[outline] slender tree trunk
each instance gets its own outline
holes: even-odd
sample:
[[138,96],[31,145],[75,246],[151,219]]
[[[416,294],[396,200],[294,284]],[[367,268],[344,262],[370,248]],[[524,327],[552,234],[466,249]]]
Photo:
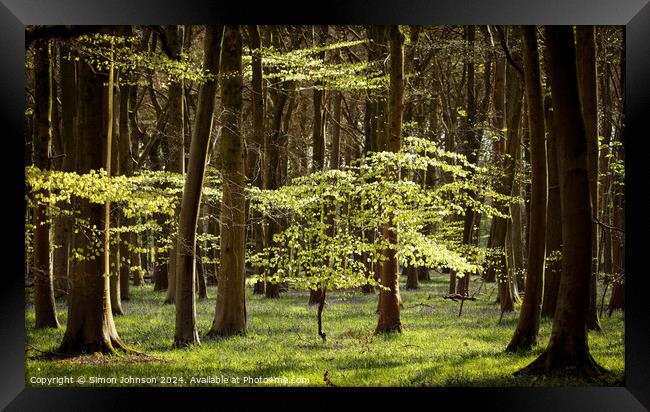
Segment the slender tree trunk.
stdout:
[[197,277],[197,291],[199,299],[207,299],[207,286],[205,270],[205,265],[203,261],[203,253],[201,248],[197,242],[196,259],[196,263],[197,271],[196,269]]
[[588,155],[585,127],[580,104],[576,64],[576,54],[572,26],[546,26],[545,31],[549,57],[549,75],[553,100],[554,129],[557,133],[562,209],[562,269],[556,310],[549,344],[541,355],[529,365],[518,373],[550,374],[559,373],[594,377],[603,374],[603,369],[594,360],[589,351],[586,321],[589,297],[589,285],[591,273],[591,256],[592,216],[589,190]]
[[[197,108],[190,148],[189,160],[181,204],[176,253],[176,324],[174,340],[174,347],[182,347],[200,343],[196,326],[195,271],[196,231],[211,132],[217,85],[216,78],[211,78],[201,85],[198,98]],[[222,26],[207,26],[204,44],[204,54],[203,69],[216,77],[219,73],[219,58],[222,33]],[[168,290],[172,287],[170,283]]]
[[[517,289],[524,290],[524,274],[525,270],[524,266],[522,230],[523,229],[522,220],[522,209],[520,201],[510,205],[511,221],[510,229],[512,249],[512,269],[513,274],[512,278],[512,282]],[[522,196],[521,187],[519,179],[515,178],[513,182],[513,196]],[[520,159],[516,159],[517,167],[520,163]],[[519,301],[519,297],[515,297],[515,301]]]
[[220,64],[221,80],[221,95],[223,106],[223,115],[221,121],[223,126],[220,144],[222,163],[223,192],[221,206],[221,235],[220,278],[217,294],[215,316],[209,336],[228,336],[246,333],[245,278],[245,198],[244,191],[245,177],[243,139],[241,131],[242,93],[243,84],[241,59],[242,51],[242,42],[239,27],[227,25],[224,31]]
[[[313,92],[313,125],[312,142],[313,146],[312,167],[312,173],[324,170],[325,162],[325,135],[324,131],[325,121],[323,108],[324,104],[324,94],[320,82],[316,82]],[[322,288],[310,290],[309,305],[319,304],[321,300]],[[319,58],[324,60],[325,56],[325,51],[319,52]],[[321,32],[321,40],[320,45],[324,45],[324,36]]]
[[[278,166],[280,159],[279,149],[282,131],[282,120],[283,110],[288,98],[288,86],[284,81],[275,88],[270,90],[274,101],[274,113],[271,126],[272,134],[265,142],[265,163],[264,167],[265,173],[265,181],[264,185],[266,189],[274,190],[280,187],[279,180],[280,179]],[[267,229],[265,236],[265,246],[269,247],[274,244],[273,236],[280,231],[280,225],[277,217],[269,217]],[[279,283],[266,281],[265,284],[265,298],[279,298]]]
[[[397,243],[397,233],[391,216],[389,223],[383,228],[382,233],[389,243],[389,247],[384,251],[386,259],[381,265],[381,284],[389,290],[380,290],[379,307],[379,318],[376,333],[395,332],[401,332],[402,328],[400,317],[399,276],[399,270],[395,247]],[[400,31],[399,26],[390,26],[389,32],[390,44],[390,88],[388,141],[387,149],[395,153],[399,151],[401,144],[401,137],[402,115],[404,103],[404,36]]]
[[[478,159],[478,152],[480,148],[480,140],[475,130],[476,114],[475,75],[475,66],[473,62],[473,56],[475,40],[475,26],[466,26],[465,31],[466,42],[472,54],[471,58],[467,61],[466,66],[467,80],[466,78],[467,128],[465,133],[466,139],[464,149],[464,153],[470,163],[476,164]],[[471,245],[473,224],[475,211],[469,207],[465,211],[463,225],[462,245]],[[469,274],[466,274],[456,282],[456,293],[463,295],[469,294]],[[470,198],[475,198],[476,194],[473,190],[468,193]]]
[[[498,131],[499,139],[496,139],[493,144],[493,151],[496,157],[503,156],[505,150],[506,140],[504,130],[506,126],[505,110],[506,100],[506,63],[505,58],[497,58],[495,66],[495,77],[493,93],[494,115],[492,122],[493,127]],[[497,225],[501,224],[498,218],[493,218],[491,224],[490,235],[488,241],[488,248],[492,248],[494,241],[494,235]],[[496,282],[496,270],[486,270],[484,273],[484,278],[486,282]]]
[[[576,29],[576,44],[577,64],[579,87],[582,109],[587,137],[587,155],[589,179],[589,188],[592,207],[592,211],[597,215],[598,207],[598,119],[597,88],[595,30],[594,26],[588,26],[578,25]],[[599,271],[598,260],[598,225],[593,222],[592,251],[592,270],[590,282],[590,294],[587,321],[588,330],[602,331],[598,317],[597,302],[597,276]]]
[[[54,297],[51,248],[51,228],[46,204],[40,203],[39,198],[49,196],[49,190],[41,189],[33,195],[36,201],[33,216],[34,229],[33,240],[33,258],[32,271],[34,278],[34,291],[35,325],[38,328],[50,327],[59,328]],[[35,104],[36,133],[33,143],[33,164],[40,169],[46,171],[51,169],[52,138],[52,111],[53,103],[51,53],[51,46],[49,41],[37,42],[34,63],[34,77],[35,81],[34,90]]]
[[[621,233],[612,236],[612,269],[615,275],[615,280],[609,303],[609,316],[617,309],[625,310],[625,240]],[[625,227],[625,213],[624,188],[619,184],[613,185],[614,215],[614,226],[623,230]],[[626,82],[626,31],[623,30],[622,44],[620,58],[620,73],[621,107],[625,108],[626,96],[625,92]],[[618,132],[619,136],[618,140],[621,144],[617,149],[617,157],[620,162],[624,163],[625,159],[624,145],[625,135],[625,114],[621,113],[619,128]]]
[[[166,144],[169,149],[169,154],[166,158],[166,171],[184,175],[185,169],[184,92],[184,84],[181,80],[171,82],[169,88],[169,97],[167,111],[167,121],[165,126]],[[176,278],[176,263],[178,243],[178,238],[172,233],[172,246],[169,251],[167,293],[164,303],[174,303],[177,285]],[[166,34],[170,56],[173,60],[180,61],[183,42],[183,31],[176,25],[166,27]],[[180,216],[180,208],[176,207],[175,216]]]
[[526,94],[528,105],[528,122],[530,137],[531,172],[532,178],[531,189],[529,242],[527,265],[526,290],[517,326],[513,337],[506,350],[512,352],[523,349],[529,349],[536,345],[539,327],[544,275],[546,211],[547,194],[546,156],[544,110],[536,30],[535,26],[523,26],[522,31],[523,57]]
[[[504,174],[497,191],[508,196],[513,193],[513,187],[516,162],[520,158],[521,148],[521,137],[519,133],[522,107],[523,87],[521,80],[511,63],[506,68],[506,129],[506,142],[505,155],[499,160],[503,166]],[[498,283],[498,299],[502,312],[509,312],[514,311],[514,302],[513,289],[511,285],[512,279],[508,272],[506,244],[507,220],[494,216],[490,247],[494,250],[493,261],[489,264],[485,274],[486,279],[496,279]],[[507,207],[503,207],[501,211],[507,213]]]
[[558,171],[557,146],[555,126],[553,122],[553,113],[551,109],[551,100],[547,97],[545,101],[545,110],[546,128],[548,132],[547,149],[548,199],[546,225],[546,249],[544,287],[541,315],[545,317],[553,317],[555,313],[561,270],[562,231],[559,176]]
[[[251,104],[253,131],[252,138],[248,149],[248,163],[247,167],[249,180],[254,187],[263,188],[263,170],[262,170],[264,150],[264,109],[261,46],[261,42],[258,26],[254,25],[247,26],[250,45],[249,46],[252,51],[252,81]],[[259,214],[252,212],[250,218],[253,226],[255,242],[255,249],[256,253],[261,252],[264,246],[264,237],[263,226],[261,222],[262,218]],[[264,294],[264,281],[257,281],[254,286],[253,294]]]
[[[119,97],[118,144],[116,145],[119,149],[119,164],[118,173],[125,176],[132,176],[133,164],[131,148],[131,131],[129,119],[131,86],[125,85],[120,85]],[[121,233],[121,240],[119,248],[120,258],[119,278],[120,280],[120,292],[121,300],[129,301],[130,297],[130,284],[131,266],[142,266],[139,260],[135,261],[134,257],[140,255],[131,252],[137,245],[137,233],[133,232]],[[120,223],[125,226],[130,226],[134,224],[134,219],[119,215]]]
[[[60,80],[61,88],[61,119],[62,153],[63,157],[62,170],[66,172],[71,172],[75,170],[75,144],[76,98],[76,77],[74,60],[65,58],[72,51],[66,47],[61,47],[61,56]],[[56,221],[55,234],[56,248],[53,255],[53,270],[55,295],[67,294],[68,288],[68,279],[70,267],[70,250],[72,238],[72,229],[73,219],[68,216],[59,216]]]
[[[114,251],[110,254],[110,294],[112,314],[115,315],[123,315],[124,311],[121,304],[120,275],[119,271],[120,253],[119,247],[114,247]],[[118,227],[120,222],[115,222]]]

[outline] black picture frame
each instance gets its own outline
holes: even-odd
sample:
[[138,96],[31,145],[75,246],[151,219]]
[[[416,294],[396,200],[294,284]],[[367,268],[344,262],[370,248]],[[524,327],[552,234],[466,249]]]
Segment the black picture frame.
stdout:
[[[426,408],[493,410],[515,410],[629,411],[650,409],[650,301],[647,297],[648,275],[642,272],[645,244],[642,236],[648,232],[648,218],[644,219],[645,170],[642,156],[648,153],[642,145],[649,139],[647,121],[650,117],[650,8],[647,0],[495,0],[389,1],[337,0],[319,4],[266,2],[262,4],[243,2],[216,3],[205,0],[126,0],[105,2],[84,0],[0,0],[0,85],[2,90],[0,132],[5,150],[1,161],[5,212],[3,216],[2,285],[0,292],[0,406],[9,410],[127,410],[137,405],[137,400],[154,400],[168,406],[179,402],[193,408],[201,399],[216,407],[230,401],[240,409],[252,408],[252,399],[270,406],[288,407],[293,402],[302,409],[350,407],[354,404],[364,405],[419,401]],[[625,387],[519,388],[295,388],[175,388],[30,388],[25,386],[25,356],[24,273],[24,192],[23,136],[25,103],[24,30],[26,25],[151,24],[215,24],[220,23],[303,24],[564,24],[625,25],[626,33],[626,216],[626,260],[633,273],[626,281],[625,340]]]

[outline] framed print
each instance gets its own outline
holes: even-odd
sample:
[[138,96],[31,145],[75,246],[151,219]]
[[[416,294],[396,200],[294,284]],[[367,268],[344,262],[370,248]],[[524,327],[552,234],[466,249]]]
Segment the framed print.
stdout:
[[542,2],[332,2],[308,12],[302,4],[214,4],[206,2],[57,2],[4,0],[1,6],[3,113],[7,150],[3,165],[7,229],[3,295],[2,406],[10,410],[117,408],[149,390],[162,402],[186,402],[202,397],[298,406],[316,402],[335,407],[343,402],[383,403],[385,399],[451,402],[459,407],[496,409],[646,410],[650,404],[646,279],[643,269],[644,120],[647,114],[648,30],[650,7],[642,0],[614,2],[577,0],[550,5]]

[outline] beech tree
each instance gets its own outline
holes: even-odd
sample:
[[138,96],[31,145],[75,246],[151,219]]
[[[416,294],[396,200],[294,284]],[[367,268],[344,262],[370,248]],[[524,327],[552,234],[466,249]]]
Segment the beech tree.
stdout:
[[[50,327],[59,328],[54,298],[53,277],[51,262],[51,227],[46,205],[37,202],[33,215],[34,232],[33,241],[33,254],[34,258],[31,269],[34,275],[34,294],[35,324],[37,328]],[[37,43],[34,63],[35,85],[34,85],[36,105],[35,109],[36,133],[33,142],[33,152],[34,166],[46,170],[50,169],[50,165],[52,154],[52,85],[51,46],[48,40]],[[35,198],[49,196],[48,190],[44,189],[33,194]]]
[[[169,86],[169,96],[167,104],[167,119],[165,129],[166,138],[163,141],[167,147],[168,154],[166,158],[166,170],[175,173],[184,174],[185,170],[184,129],[184,85],[182,79],[174,79]],[[183,32],[178,26],[167,26],[164,34],[166,37],[167,48],[171,59],[178,61],[182,52]],[[168,285],[165,303],[174,303],[176,291],[176,250],[178,246],[176,243],[177,239],[172,238],[172,247],[169,253],[168,276]],[[180,215],[180,209],[177,214]]]
[[543,353],[519,373],[556,373],[562,371],[590,377],[601,375],[604,371],[594,360],[589,351],[586,321],[591,273],[591,257],[592,215],[588,179],[587,139],[580,101],[576,63],[576,50],[572,26],[545,26],[545,32],[549,58],[549,75],[552,93],[554,130],[557,134],[560,184],[560,194],[562,202],[562,273],[559,287],[557,305],[550,340]]
[[[110,204],[95,203],[88,199],[78,198],[76,204],[80,215],[96,228],[104,228],[92,231],[92,238],[87,238],[88,234],[79,232],[73,236],[75,248],[94,251],[81,261],[75,262],[70,278],[70,289],[66,329],[62,342],[56,352],[65,355],[75,355],[86,352],[113,353],[119,349],[128,350],[116,331],[110,303],[108,231],[110,227],[108,218]],[[104,122],[104,112],[108,119],[112,118],[112,102],[113,72],[112,67],[108,74],[105,68],[94,68],[87,62],[80,63],[78,83],[80,88],[79,111],[79,128],[77,164],[79,172],[84,173],[103,168],[110,174],[111,134],[112,122]],[[110,28],[100,27],[97,32],[106,34],[110,33]],[[98,144],[97,136],[103,137]],[[103,84],[108,77],[108,85]]]
[[[382,262],[380,272],[381,285],[388,289],[382,289],[380,293],[378,310],[379,316],[376,333],[381,333],[397,331],[401,333],[402,327],[400,318],[399,277],[399,265],[395,254],[396,252],[393,245],[397,243],[397,236],[393,223],[390,222],[382,228],[382,234],[388,241],[389,246],[383,251],[387,261]],[[389,27],[390,55],[390,93],[388,111],[388,128],[386,149],[394,153],[400,150],[401,143],[401,134],[403,107],[404,79],[404,36],[401,32],[399,26],[394,26]],[[399,175],[398,169],[391,172]]]
[[189,159],[180,211],[180,218],[177,241],[176,256],[176,329],[174,339],[174,347],[188,346],[199,343],[199,338],[196,326],[195,278],[196,260],[194,255],[196,250],[196,231],[210,137],[212,126],[219,65],[220,45],[223,32],[223,28],[219,26],[207,26],[205,35],[203,68],[213,76],[203,83],[200,88],[190,148]]
[[220,267],[215,316],[208,336],[226,336],[245,333],[246,327],[245,281],[245,205],[244,186],[245,178],[243,140],[241,124],[242,108],[242,41],[239,27],[227,25],[224,30],[219,70],[221,78],[220,86],[223,108],[223,113],[220,120],[223,128],[220,144],[222,162],[223,196],[221,202],[221,226]]
[[530,153],[532,173],[530,216],[530,228],[529,233],[526,286],[526,291],[517,326],[513,338],[505,350],[512,351],[523,349],[528,349],[536,344],[539,327],[544,274],[546,210],[547,194],[545,127],[543,100],[536,28],[532,26],[526,26],[522,29],[523,58],[525,79],[526,99],[528,106],[528,122],[530,137]]
[[[76,363],[84,371],[88,353],[93,364],[113,360],[97,356],[125,351],[129,363],[149,360],[125,345],[121,337],[154,352],[171,343],[166,361],[173,363],[191,352],[240,351],[246,359],[251,336],[198,347],[202,341],[255,333],[288,350],[308,347],[307,362],[328,348],[358,342],[363,355],[396,349],[407,362],[417,362],[422,353],[436,349],[444,359],[465,358],[452,343],[459,333],[471,338],[464,346],[487,342],[519,355],[543,343],[545,351],[518,374],[544,374],[552,385],[572,374],[575,381],[601,379],[606,371],[597,364],[605,353],[617,380],[623,372],[619,338],[624,318],[613,311],[624,308],[625,262],[624,33],[620,27],[448,26],[240,26],[135,26],[29,26],[26,33],[25,266],[27,349],[48,354],[27,360],[28,371],[65,368],[46,358],[83,356]],[[449,382],[445,374],[432,374],[415,364],[398,381],[428,384]],[[325,383],[349,384],[354,376],[328,369]],[[58,326],[57,309],[67,305],[64,334],[35,329]],[[286,359],[259,355],[253,368],[258,372]],[[512,336],[488,326],[511,323]],[[612,333],[588,335],[603,323]],[[453,366],[462,374],[472,365],[461,361]],[[540,332],[550,327],[550,341],[540,342]],[[172,342],[154,340],[167,332]],[[374,383],[373,368],[362,371]],[[133,373],[160,368],[154,363]],[[418,333],[393,334],[408,327]],[[340,366],[338,351],[331,360]],[[209,361],[201,369],[214,370]]]
[[[598,122],[596,56],[595,31],[594,26],[587,26],[581,25],[576,27],[576,46],[577,66],[581,104],[585,125],[587,139],[589,183],[589,187],[592,209],[597,215],[598,207],[598,192],[597,188],[598,176]],[[588,330],[602,330],[598,317],[597,302],[597,276],[599,271],[598,256],[598,226],[595,221],[593,225],[592,248],[592,272],[590,280],[590,290],[587,323]]]

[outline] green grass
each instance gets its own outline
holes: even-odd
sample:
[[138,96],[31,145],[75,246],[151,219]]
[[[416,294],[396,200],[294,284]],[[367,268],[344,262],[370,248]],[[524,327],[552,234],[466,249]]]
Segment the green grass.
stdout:
[[[63,336],[67,314],[65,302],[57,302],[61,329],[37,330],[33,328],[34,318],[33,306],[27,305],[26,385],[43,386],[30,383],[31,378],[70,377],[76,382],[79,376],[87,378],[83,386],[121,386],[121,377],[149,377],[157,379],[153,386],[161,386],[161,377],[170,377],[183,386],[210,386],[203,383],[190,383],[191,377],[228,377],[231,382],[219,384],[230,386],[253,385],[325,386],[323,377],[326,370],[332,383],[338,386],[511,386],[624,385],[624,317],[620,311],[602,319],[603,332],[588,335],[591,352],[597,362],[611,372],[604,382],[586,382],[567,377],[512,377],[513,372],[525,366],[543,351],[550,334],[551,320],[543,319],[540,330],[540,345],[529,352],[511,355],[503,353],[516,325],[517,313],[505,314],[499,325],[499,306],[492,303],[496,293],[494,284],[485,284],[477,301],[465,303],[462,316],[458,317],[458,303],[442,299],[447,287],[447,278],[439,275],[416,291],[402,290],[404,333],[375,336],[377,296],[353,291],[330,292],[323,316],[327,342],[322,342],[317,334],[316,307],[308,307],[308,292],[291,291],[282,294],[280,299],[270,300],[247,291],[248,330],[246,335],[218,340],[202,340],[200,346],[179,350],[171,348],[174,331],[174,307],[162,304],[163,294],[152,290],[152,285],[131,289],[131,301],[123,303],[126,315],[114,318],[119,334],[128,345],[157,359],[130,356],[103,357],[90,355],[66,360],[44,360],[36,349],[55,350]],[[197,302],[197,323],[201,338],[209,330],[214,314],[216,289],[209,288],[209,298]],[[244,377],[286,378],[289,382],[244,383]],[[116,379],[116,383],[90,384],[92,376]],[[125,386],[146,386],[139,383]],[[55,380],[48,386],[58,386]],[[74,383],[62,386],[80,386]]]

